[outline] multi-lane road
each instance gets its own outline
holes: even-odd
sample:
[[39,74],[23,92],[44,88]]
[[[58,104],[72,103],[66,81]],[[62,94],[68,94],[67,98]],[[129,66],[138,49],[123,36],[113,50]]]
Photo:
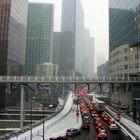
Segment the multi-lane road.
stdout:
[[[78,135],[73,137],[69,137],[68,140],[99,140],[97,139],[97,135],[94,125],[94,123],[91,117],[91,127],[88,131],[88,129],[81,129],[81,134]],[[108,136],[107,140],[131,140],[131,138],[121,130],[117,131],[119,132],[114,133],[110,132],[108,128],[108,126],[104,121],[104,125],[106,129]]]

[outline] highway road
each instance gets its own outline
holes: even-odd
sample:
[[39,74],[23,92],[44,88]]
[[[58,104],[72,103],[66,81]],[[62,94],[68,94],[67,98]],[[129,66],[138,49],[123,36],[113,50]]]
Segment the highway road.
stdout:
[[[68,140],[97,140],[97,136],[96,131],[95,129],[93,120],[91,118],[91,127],[88,131],[88,129],[81,129],[81,134],[78,135],[73,137],[69,137]],[[106,129],[108,135],[108,139],[106,140],[132,140],[128,137],[130,136],[128,136],[120,130],[119,131],[115,133],[111,133],[108,128],[108,124],[107,126],[106,122],[104,122],[104,125]]]

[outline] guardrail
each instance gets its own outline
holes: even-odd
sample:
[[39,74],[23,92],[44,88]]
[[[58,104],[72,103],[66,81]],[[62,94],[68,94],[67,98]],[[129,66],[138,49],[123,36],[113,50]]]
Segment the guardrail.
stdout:
[[[118,124],[117,125],[126,133],[127,133],[132,140],[140,140],[137,135],[136,135],[131,131],[129,127],[127,127],[127,125],[120,121],[116,123]],[[110,109],[106,107],[106,111],[114,118],[117,120],[118,119],[116,113]]]
[[89,83],[110,83],[117,82],[122,83],[126,82],[124,83],[139,82],[140,84],[140,77],[120,77],[122,78],[118,77],[83,77],[85,76],[81,77],[51,77],[35,76],[0,76],[0,83],[78,83],[76,82],[80,83],[84,83],[88,82]]

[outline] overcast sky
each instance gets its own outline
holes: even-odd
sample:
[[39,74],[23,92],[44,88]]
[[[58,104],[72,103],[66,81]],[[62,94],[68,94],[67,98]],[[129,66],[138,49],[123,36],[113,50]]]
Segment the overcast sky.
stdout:
[[[96,58],[95,62],[97,65],[97,66],[104,63],[108,58],[108,45],[109,47],[108,40],[108,0],[81,0],[84,9],[85,15],[85,27],[89,29],[91,34],[95,39],[95,54]],[[61,19],[61,8],[62,0],[28,0],[31,2],[37,2],[54,3],[55,5],[55,10],[54,27],[54,31],[60,31]]]

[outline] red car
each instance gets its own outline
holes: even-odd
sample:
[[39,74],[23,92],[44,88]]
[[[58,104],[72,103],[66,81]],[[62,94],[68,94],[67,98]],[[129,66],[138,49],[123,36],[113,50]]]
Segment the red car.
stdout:
[[85,121],[84,123],[83,121],[82,128],[85,128],[90,129],[90,122],[86,121],[88,122]]
[[95,125],[96,131],[103,130],[105,129],[102,123],[99,123]]
[[109,121],[108,119],[108,124],[111,125],[112,124],[116,124],[116,121],[114,119],[110,119]]
[[107,140],[107,132],[106,134],[105,130],[100,130],[97,136],[98,138],[98,140]]
[[103,120],[108,122],[110,119],[107,115],[103,117]]
[[101,121],[101,118],[99,116],[95,116],[97,117],[94,117],[94,121],[99,121],[97,120]]

